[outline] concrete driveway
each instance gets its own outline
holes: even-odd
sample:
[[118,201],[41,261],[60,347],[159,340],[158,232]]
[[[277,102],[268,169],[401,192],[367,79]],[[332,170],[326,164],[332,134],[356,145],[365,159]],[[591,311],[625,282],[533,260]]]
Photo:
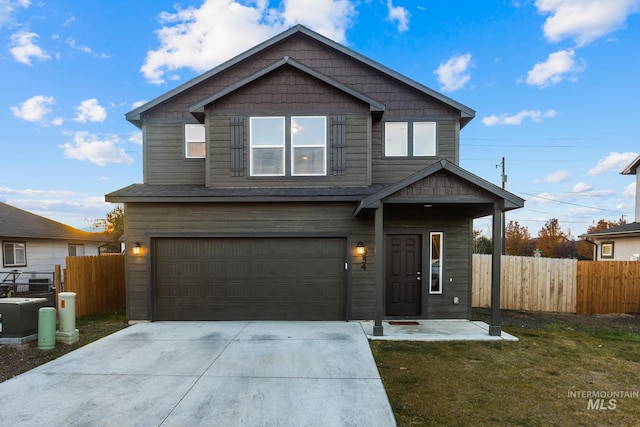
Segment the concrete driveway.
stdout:
[[358,322],[158,322],[137,324],[0,384],[1,419],[3,425],[22,426],[341,426],[395,426],[395,420],[362,327]]

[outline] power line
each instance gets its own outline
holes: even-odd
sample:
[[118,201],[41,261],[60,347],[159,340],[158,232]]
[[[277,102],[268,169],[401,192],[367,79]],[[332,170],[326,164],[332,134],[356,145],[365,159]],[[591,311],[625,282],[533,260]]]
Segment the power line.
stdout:
[[570,205],[580,207],[596,210],[611,212],[618,214],[624,214],[624,212],[620,211],[590,206],[569,202],[558,200],[551,198],[533,194],[524,192],[520,192],[518,193],[542,199],[552,201],[558,203]]

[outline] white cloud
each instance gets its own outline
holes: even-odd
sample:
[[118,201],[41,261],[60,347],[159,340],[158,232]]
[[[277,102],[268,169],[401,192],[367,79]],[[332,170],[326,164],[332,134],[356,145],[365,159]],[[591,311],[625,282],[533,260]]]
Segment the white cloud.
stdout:
[[545,118],[551,118],[556,116],[556,110],[548,110],[545,112],[538,110],[523,110],[514,115],[503,114],[499,116],[493,115],[483,118],[482,121],[486,126],[507,125],[520,125],[525,118],[529,118],[534,122],[540,122]]
[[582,193],[588,191],[592,189],[592,186],[583,182],[580,182],[575,185],[574,186],[571,191],[573,193]]
[[409,29],[409,21],[410,15],[408,11],[404,7],[400,6],[394,6],[392,0],[387,0],[388,16],[389,21],[397,23],[398,31],[399,33],[403,33]]
[[85,53],[93,55],[95,57],[102,59],[109,58],[109,55],[105,54],[96,54],[92,49],[85,45],[77,45],[77,43],[73,38],[69,37],[66,41],[67,45],[71,47],[71,48],[82,52]]
[[454,91],[462,88],[470,79],[470,75],[468,71],[472,64],[471,61],[472,57],[470,53],[467,53],[463,55],[454,55],[445,63],[441,64],[434,72],[440,85],[441,90],[446,91]]
[[147,100],[141,100],[134,102],[132,105],[132,109],[135,109],[147,103]]
[[570,79],[575,79],[575,75],[586,69],[586,62],[582,59],[576,62],[574,50],[562,50],[550,54],[545,62],[535,64],[532,70],[527,73],[526,84],[534,86],[545,87],[560,83],[568,74]]
[[570,175],[569,171],[565,170],[559,170],[554,172],[553,172],[546,175],[543,180],[548,183],[558,183],[563,182],[569,179]]
[[67,143],[60,146],[64,151],[65,158],[91,162],[99,166],[105,166],[108,164],[122,164],[129,165],[133,163],[133,159],[125,153],[124,149],[118,147],[119,139],[117,135],[106,135],[102,137],[85,131],[79,131],[74,134],[73,143]]
[[608,172],[622,172],[638,155],[638,153],[628,152],[622,153],[610,152],[607,157],[599,160],[596,166],[588,171],[587,175],[592,176],[596,176]]
[[41,95],[37,95],[32,97],[21,103],[18,107],[12,105],[10,108],[14,116],[30,122],[41,122],[45,120],[47,115],[51,112],[50,106],[54,104],[55,100],[54,98]]
[[11,46],[10,51],[16,61],[27,65],[31,65],[31,59],[33,58],[44,61],[51,59],[51,56],[33,42],[39,37],[36,33],[23,31],[12,34],[10,38],[11,42]]
[[128,140],[130,140],[129,141],[138,145],[142,145],[143,140],[142,137],[142,132],[138,131],[135,131],[131,133],[130,132]]
[[30,0],[0,0],[0,28],[6,25],[12,25],[14,22],[14,15],[19,7],[26,8],[30,7]]
[[178,79],[175,75],[165,75],[169,72],[183,68],[187,68],[197,72],[202,72],[223,62],[293,25],[302,24],[340,43],[346,41],[345,32],[355,15],[355,8],[349,0],[283,0],[280,9],[268,8],[268,1],[242,2],[235,0],[207,0],[198,8],[190,7],[186,9],[176,8],[176,13],[163,12],[160,16],[160,23],[164,26],[156,32],[160,45],[157,49],[148,51],[143,65],[140,70],[149,82],[159,84],[164,83],[166,79]]
[[[636,191],[636,182],[633,182],[628,185],[627,185],[623,191],[622,195],[624,198],[628,198],[629,200],[633,200],[635,199]],[[635,220],[640,221],[640,217]]]
[[52,190],[45,190],[23,189],[13,189],[5,187],[0,187],[0,194],[7,194],[29,196],[40,196],[63,197],[72,196],[76,194],[76,193],[72,191]]
[[76,116],[73,120],[77,122],[85,123],[89,121],[90,122],[102,122],[106,119],[107,115],[106,111],[103,107],[99,105],[97,99],[93,98],[94,99],[83,100],[79,106],[75,107],[77,111]]
[[575,40],[578,46],[583,46],[618,29],[623,28],[627,17],[640,9],[640,1],[635,0],[537,0],[534,4],[541,14],[550,14],[543,26],[543,31],[546,39],[551,42],[558,42],[568,38]]

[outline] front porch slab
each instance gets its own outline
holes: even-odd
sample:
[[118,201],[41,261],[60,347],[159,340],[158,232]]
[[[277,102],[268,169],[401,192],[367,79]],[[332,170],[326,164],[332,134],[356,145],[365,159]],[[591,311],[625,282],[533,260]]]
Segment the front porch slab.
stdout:
[[392,324],[388,321],[382,321],[384,335],[375,337],[373,333],[374,321],[359,321],[369,340],[423,341],[518,341],[518,338],[503,331],[500,336],[493,336],[489,335],[489,325],[482,321],[454,320],[416,320],[417,325],[405,325]]

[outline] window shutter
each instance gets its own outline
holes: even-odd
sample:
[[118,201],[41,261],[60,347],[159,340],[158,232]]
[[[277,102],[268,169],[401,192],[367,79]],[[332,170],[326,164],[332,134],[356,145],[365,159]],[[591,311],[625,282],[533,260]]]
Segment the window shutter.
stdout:
[[244,175],[244,117],[231,117],[231,146],[230,144],[231,151],[231,176],[240,177]]
[[333,124],[332,167],[332,171],[333,175],[342,176],[346,175],[346,116],[343,115],[333,116]]

